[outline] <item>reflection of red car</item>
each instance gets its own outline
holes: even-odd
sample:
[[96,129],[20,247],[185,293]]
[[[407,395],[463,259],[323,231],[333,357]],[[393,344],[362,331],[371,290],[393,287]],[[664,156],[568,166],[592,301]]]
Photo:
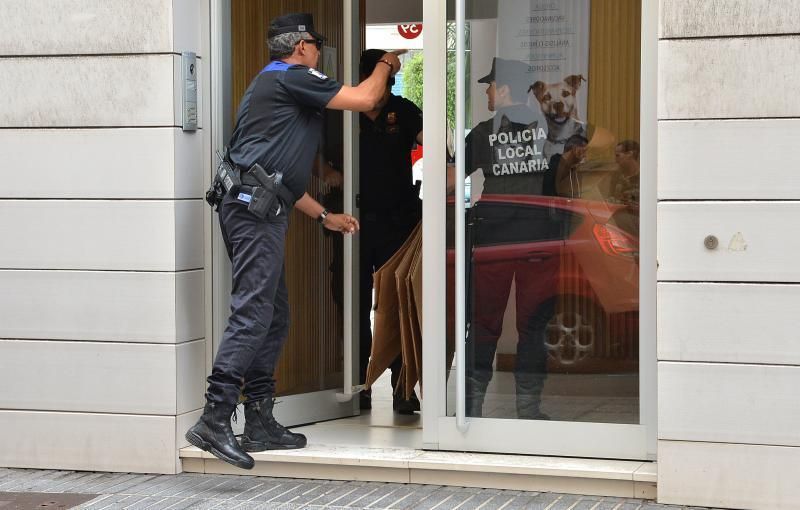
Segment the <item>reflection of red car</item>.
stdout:
[[[485,330],[494,331],[499,335],[513,277],[516,290],[516,310],[517,330],[521,331],[535,314],[547,313],[546,343],[552,369],[562,368],[596,370],[611,369],[601,360],[613,361],[614,369],[621,368],[619,362],[625,360],[636,363],[638,341],[638,242],[633,225],[638,225],[638,212],[621,205],[559,197],[516,195],[483,195],[477,205],[468,213],[469,243],[471,247],[472,320]],[[455,255],[451,247],[448,251],[448,280],[451,285]]]

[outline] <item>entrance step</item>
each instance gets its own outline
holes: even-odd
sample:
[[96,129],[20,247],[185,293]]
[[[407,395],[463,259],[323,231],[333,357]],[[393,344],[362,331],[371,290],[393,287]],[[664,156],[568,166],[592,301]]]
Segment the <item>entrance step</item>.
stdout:
[[371,481],[490,488],[652,499],[656,497],[656,464],[652,462],[587,459],[431,451],[407,448],[378,448],[312,444],[299,450],[261,452],[252,454],[256,462],[254,470],[246,471],[227,464],[194,447],[180,449],[184,472],[247,475],[311,479]]

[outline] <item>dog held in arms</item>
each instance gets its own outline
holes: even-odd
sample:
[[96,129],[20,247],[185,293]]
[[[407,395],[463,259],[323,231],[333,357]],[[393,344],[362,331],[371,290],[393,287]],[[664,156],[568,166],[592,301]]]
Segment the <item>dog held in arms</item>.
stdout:
[[548,84],[538,80],[529,87],[529,106],[535,107],[537,102],[546,118],[548,129],[548,137],[544,147],[544,156],[549,159],[555,154],[563,153],[565,142],[572,136],[577,134],[586,137],[586,124],[579,118],[577,94],[582,84],[586,79],[581,75],[570,75],[560,82]]

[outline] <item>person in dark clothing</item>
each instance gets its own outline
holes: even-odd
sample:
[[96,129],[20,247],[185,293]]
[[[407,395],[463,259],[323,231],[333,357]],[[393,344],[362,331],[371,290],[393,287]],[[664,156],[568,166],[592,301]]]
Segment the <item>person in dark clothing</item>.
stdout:
[[[384,54],[371,76],[357,87],[345,87],[315,69],[324,37],[315,32],[311,14],[287,14],[273,19],[269,29],[269,47],[272,60],[253,80],[241,101],[229,151],[229,163],[241,176],[241,186],[226,186],[227,193],[218,205],[220,227],[232,265],[231,314],[208,381],[204,411],[198,422],[186,432],[186,438],[192,444],[237,467],[251,469],[255,463],[247,451],[305,447],[306,437],[290,432],[276,421],[272,412],[275,387],[274,369],[289,330],[288,294],[284,273],[284,250],[290,207],[296,207],[331,231],[354,233],[359,229],[359,222],[349,214],[332,214],[305,192],[321,136],[323,108],[369,111],[381,100],[387,80],[401,67],[397,56]],[[245,398],[245,426],[241,445],[235,440],[230,422],[241,392]],[[261,208],[252,204],[272,204]]]
[[[372,308],[373,274],[399,249],[422,218],[422,204],[419,198],[419,190],[412,180],[411,150],[422,141],[422,112],[413,102],[390,93],[393,77],[388,83],[381,102],[373,110],[360,114],[360,184],[359,199],[361,231],[360,236],[360,380],[365,380],[372,342],[370,312]],[[374,49],[363,51],[360,61],[360,72],[362,81],[371,75],[385,51]],[[402,414],[412,414],[421,408],[415,395],[404,401],[396,393],[393,400],[393,409]],[[391,386],[396,388],[402,361],[399,356],[391,366]],[[371,409],[371,393],[366,390],[360,394],[361,409]]]
[[[470,275],[472,303],[472,324],[467,352],[467,416],[481,417],[486,391],[493,374],[493,362],[502,331],[503,317],[512,284],[516,281],[516,325],[519,336],[515,369],[517,417],[527,419],[548,419],[540,409],[541,394],[544,383],[546,364],[544,337],[546,323],[552,311],[548,302],[536,309],[530,309],[530,303],[541,303],[537,298],[555,285],[558,263],[556,257],[533,263],[528,260],[510,260],[489,264],[472,263]],[[467,174],[482,172],[485,179],[482,195],[543,195],[551,188],[549,163],[543,152],[548,130],[541,111],[527,107],[527,65],[521,62],[495,58],[490,73],[477,81],[487,84],[488,109],[496,113],[492,118],[480,123],[466,136],[465,165]],[[471,247],[495,245],[501,239],[527,239],[539,225],[528,222],[522,208],[484,204],[479,200],[470,213],[472,218]]]

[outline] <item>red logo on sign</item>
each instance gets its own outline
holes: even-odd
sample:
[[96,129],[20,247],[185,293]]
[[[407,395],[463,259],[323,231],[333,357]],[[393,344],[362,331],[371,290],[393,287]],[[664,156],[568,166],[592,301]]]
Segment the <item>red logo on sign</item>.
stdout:
[[411,24],[401,24],[397,26],[399,34],[403,37],[407,39],[414,39],[420,35],[422,31],[422,23],[413,23]]

